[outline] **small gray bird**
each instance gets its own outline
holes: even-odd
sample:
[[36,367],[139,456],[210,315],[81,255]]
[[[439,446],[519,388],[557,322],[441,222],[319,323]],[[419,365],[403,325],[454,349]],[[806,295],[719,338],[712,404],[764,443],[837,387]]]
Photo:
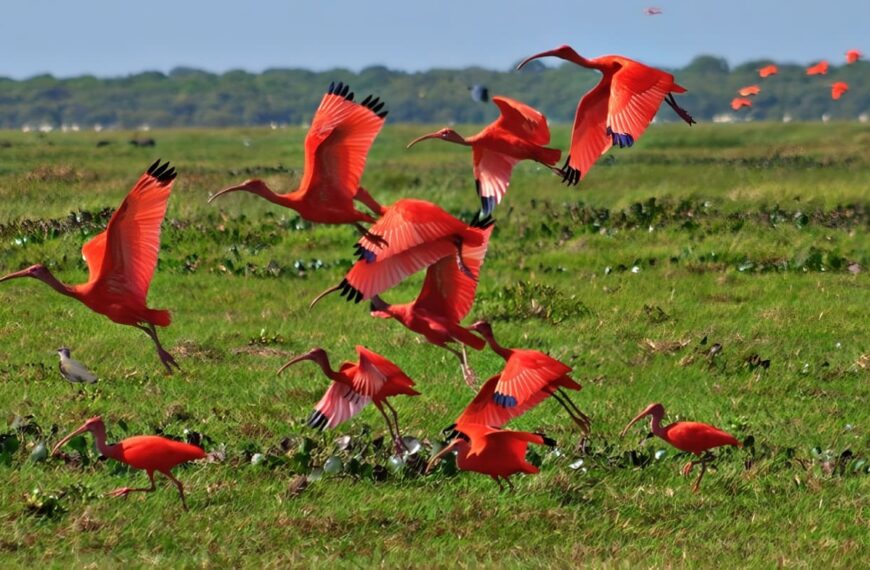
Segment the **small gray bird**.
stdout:
[[70,357],[70,348],[62,347],[57,350],[60,359],[59,368],[60,372],[65,379],[73,384],[78,383],[93,384],[97,382],[97,377],[80,362]]

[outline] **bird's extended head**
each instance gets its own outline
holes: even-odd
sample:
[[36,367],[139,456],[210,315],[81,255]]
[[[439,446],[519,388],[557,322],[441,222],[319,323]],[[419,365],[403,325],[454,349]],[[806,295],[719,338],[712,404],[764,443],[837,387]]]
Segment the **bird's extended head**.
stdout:
[[451,429],[450,438],[450,442],[427,462],[426,473],[429,473],[434,467],[443,457],[456,450],[461,450],[468,447],[470,439],[467,435],[456,429],[456,423],[441,432],[444,433]]
[[410,148],[419,142],[429,139],[438,139],[463,145],[467,144],[464,138],[451,128],[443,128],[439,130],[422,136],[415,139],[408,144],[406,148]]
[[576,62],[579,56],[575,50],[566,44],[553,49],[541,52],[528,57],[518,64],[516,69],[519,70],[533,60],[545,57],[556,57],[564,60]]
[[220,196],[237,191],[244,191],[256,194],[262,196],[267,196],[273,193],[266,184],[265,182],[259,179],[249,179],[237,185],[230,186],[220,190],[208,199],[208,203],[212,202]]
[[308,360],[308,361],[319,362],[327,358],[327,352],[322,348],[316,347],[307,352],[292,359],[286,363],[277,371],[276,375],[280,375],[287,368],[297,363]]
[[633,419],[629,423],[620,433],[620,437],[624,437],[630,428],[636,423],[645,417],[649,415],[653,416],[654,418],[658,417],[660,420],[664,415],[664,406],[660,403],[651,403]]
[[493,331],[490,323],[484,320],[480,320],[472,324],[469,328],[470,331],[476,332],[486,337],[493,337]]
[[36,264],[24,269],[16,272],[10,273],[0,278],[0,282],[16,278],[29,277],[38,279],[44,281],[51,275],[49,271],[43,264]]
[[66,443],[78,435],[90,430],[93,433],[105,433],[105,425],[101,417],[102,416],[95,416],[88,419],[85,423],[58,442],[52,450],[51,455],[55,455]]
[[57,353],[62,356],[66,358],[70,358],[70,356],[71,352],[69,348],[65,347],[61,347],[57,349]]

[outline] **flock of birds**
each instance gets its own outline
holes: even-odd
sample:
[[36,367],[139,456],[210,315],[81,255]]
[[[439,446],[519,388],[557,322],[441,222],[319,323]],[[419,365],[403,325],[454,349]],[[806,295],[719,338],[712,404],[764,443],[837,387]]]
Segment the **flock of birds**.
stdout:
[[[321,101],[306,137],[304,173],[298,190],[278,195],[259,179],[248,180],[216,192],[208,201],[242,190],[294,211],[310,222],[353,225],[361,235],[356,245],[357,260],[339,284],[316,297],[311,306],[333,290],[355,302],[370,301],[372,317],[391,319],[458,357],[464,379],[477,393],[447,431],[449,443],[429,461],[428,470],[448,453],[456,452],[458,468],[490,475],[501,487],[514,473],[538,473],[538,468],[525,461],[528,444],[553,445],[553,440],[541,434],[503,429],[506,423],[548,399],[556,400],[583,434],[589,433],[591,420],[571,401],[568,392],[582,389],[570,375],[571,367],[537,350],[502,347],[488,322],[479,321],[467,327],[460,324],[472,308],[493,225],[492,212],[506,195],[514,165],[525,159],[544,164],[568,185],[575,185],[611,146],[630,147],[643,133],[664,102],[690,126],[694,121],[672,96],[685,91],[670,74],[619,55],[587,59],[566,45],[525,58],[518,68],[537,58],[553,56],[602,72],[601,81],[582,97],[577,107],[568,154],[562,167],[556,167],[562,151],[546,147],[551,137],[544,114],[517,100],[498,96],[491,98],[501,111],[499,118],[475,135],[466,137],[449,128],[418,137],[408,147],[432,138],[470,147],[481,212],[470,222],[457,219],[432,202],[405,198],[382,206],[360,183],[369,150],[388,116],[383,102],[371,95],[357,103],[347,84],[331,84]],[[170,325],[170,311],[147,307],[146,296],[157,264],[161,225],[176,175],[175,169],[158,160],[141,176],[103,230],[81,248],[90,272],[86,284],[64,285],[41,263],[0,277],[0,282],[23,277],[35,278],[115,322],[139,328],[150,338],[167,373],[180,366],[159,341],[157,328]],[[287,362],[277,373],[306,360],[318,365],[331,383],[307,421],[312,428],[332,428],[352,418],[371,402],[382,414],[398,452],[404,451],[397,414],[388,399],[399,395],[416,396],[415,383],[394,363],[364,346],[356,346],[358,360],[332,368],[326,351],[318,347]],[[90,430],[101,454],[146,471],[152,486],[145,488],[119,488],[111,496],[153,491],[155,471],[174,481],[186,509],[183,486],[170,472],[174,465],[206,457],[202,448],[157,436],[136,436],[108,445],[104,421],[94,416],[55,445],[53,456],[73,437]],[[728,433],[703,423],[679,422],[663,427],[664,406],[652,403],[633,419],[622,433],[647,415],[651,417],[651,431],[675,447],[698,456],[682,469],[686,476],[697,463],[702,469],[692,489],[698,490],[713,448],[741,443]],[[466,349],[482,350],[487,346],[506,361],[503,370],[476,388],[476,377],[469,364]],[[426,270],[420,295],[410,303],[390,304],[380,295],[412,274]],[[93,382],[97,379],[63,347],[59,352],[61,373],[71,382]]]
[[[731,107],[735,111],[753,106],[751,97],[758,95],[762,91],[760,86],[756,84],[743,87],[738,90],[738,97],[732,98]],[[805,73],[808,76],[827,75],[830,65],[827,60],[822,60],[817,63],[806,68]],[[838,81],[831,84],[831,99],[838,100],[849,90],[849,85],[843,81]],[[770,64],[758,69],[759,77],[763,79],[778,74],[779,70],[777,65]],[[858,49],[851,49],[845,52],[845,57],[847,65],[853,64],[862,58],[863,54]]]

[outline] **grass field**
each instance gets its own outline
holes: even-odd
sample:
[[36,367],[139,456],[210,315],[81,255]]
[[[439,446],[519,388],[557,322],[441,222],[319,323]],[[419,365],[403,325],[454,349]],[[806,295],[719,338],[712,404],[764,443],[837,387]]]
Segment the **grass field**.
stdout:
[[[431,566],[861,566],[870,558],[870,195],[870,128],[855,124],[802,125],[654,126],[632,150],[612,150],[574,190],[531,162],[520,164],[498,218],[471,319],[488,317],[503,345],[543,349],[570,364],[585,389],[573,399],[593,419],[593,432],[585,446],[565,413],[551,401],[509,425],[544,432],[559,441],[558,453],[540,450],[541,474],[516,479],[517,492],[501,494],[489,478],[444,467],[428,477],[419,475],[416,460],[395,468],[379,439],[387,430],[374,408],[334,432],[312,433],[303,423],[327,382],[310,363],[276,378],[275,370],[291,356],[318,345],[327,348],[335,366],[361,343],[393,360],[415,379],[422,396],[394,399],[406,435],[434,442],[471,397],[453,356],[420,341],[395,322],[369,318],[366,307],[331,297],[309,313],[307,303],[319,290],[338,282],[351,260],[354,231],[346,227],[315,227],[253,196],[237,195],[206,205],[210,191],[258,175],[280,190],[291,190],[301,174],[303,129],[154,131],[157,149],[133,148],[123,133],[0,134],[0,274],[42,261],[68,283],[87,280],[80,245],[102,227],[138,176],[158,156],[173,161],[180,173],[170,203],[149,305],[173,310],[174,322],[160,337],[182,366],[182,373],[166,377],[145,334],[113,323],[30,279],[0,284],[0,403],[9,423],[0,448],[0,560],[3,567],[113,565],[188,567],[340,565]],[[107,419],[110,440],[143,433],[205,434],[207,451],[225,451],[225,460],[176,469],[188,492],[189,512],[183,512],[173,487],[159,478],[158,493],[121,500],[101,496],[115,487],[145,485],[146,475],[97,458],[88,435],[82,464],[30,458],[39,440],[53,442],[95,413]],[[406,196],[429,199],[466,218],[477,210],[468,152],[436,141],[404,150],[426,127],[390,126],[376,141],[363,183],[384,204]],[[678,471],[686,459],[638,426],[622,441],[617,435],[626,422],[652,400],[665,403],[669,418],[711,422],[753,445],[723,452],[696,495]],[[55,349],[65,344],[102,379],[83,392],[60,379]],[[343,460],[342,473],[314,478],[300,494],[293,484],[333,455]],[[470,355],[482,379],[501,370],[500,358],[487,351]],[[383,295],[389,301],[412,299],[422,282],[420,276]],[[553,143],[565,149],[569,132],[557,127]],[[350,434],[350,449],[340,450],[335,439]]]

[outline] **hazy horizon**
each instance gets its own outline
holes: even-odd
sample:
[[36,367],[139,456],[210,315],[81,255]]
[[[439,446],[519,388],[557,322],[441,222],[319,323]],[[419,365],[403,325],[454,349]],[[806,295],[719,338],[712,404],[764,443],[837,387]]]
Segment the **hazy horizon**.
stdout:
[[[845,50],[855,48],[868,52],[866,24],[870,19],[870,1],[839,0],[823,3],[799,0],[786,4],[733,0],[727,7],[691,0],[625,0],[616,5],[546,0],[513,2],[444,0],[436,5],[404,3],[388,0],[376,5],[346,2],[292,4],[275,0],[263,0],[243,9],[227,0],[176,2],[152,0],[145,11],[136,5],[99,0],[76,4],[53,0],[36,0],[8,6],[0,27],[0,50],[18,55],[0,63],[0,76],[18,80],[46,74],[61,78],[91,75],[102,78],[121,77],[148,71],[167,72],[183,66],[219,74],[236,69],[256,73],[273,68],[297,68],[319,71],[342,68],[354,71],[377,65],[408,72],[473,67],[504,71],[524,56],[567,42],[587,56],[617,53],[659,66],[679,69],[701,54],[722,57],[732,66],[760,59],[804,65],[823,59],[840,66]],[[654,17],[643,14],[646,6],[658,6],[665,12]]]

